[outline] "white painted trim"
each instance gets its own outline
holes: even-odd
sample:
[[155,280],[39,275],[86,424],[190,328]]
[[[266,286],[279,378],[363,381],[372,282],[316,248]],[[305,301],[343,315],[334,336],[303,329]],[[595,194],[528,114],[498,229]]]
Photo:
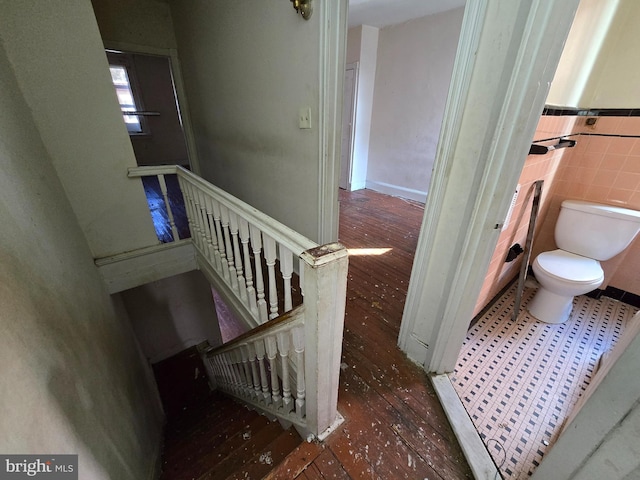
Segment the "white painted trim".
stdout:
[[436,160],[436,170],[425,209],[425,216],[412,273],[399,342],[410,358],[433,372],[440,373],[453,370],[499,234],[499,226],[505,217],[544,104],[545,99],[579,0],[512,0],[508,2],[478,0],[467,3],[460,42]]
[[443,374],[429,376],[433,386],[466,458],[476,480],[493,480],[501,478],[496,467],[483,442],[452,385],[448,376]]
[[171,72],[174,85],[178,111],[181,121],[190,163],[190,169],[195,173],[199,175],[201,170],[197,152],[196,144],[191,121],[186,93],[178,54],[176,49],[170,49],[134,44],[124,42],[106,41],[104,44],[105,49],[109,49],[133,53],[168,57],[170,61]]
[[238,320],[242,321],[248,329],[252,329],[260,325],[253,317],[251,313],[243,303],[238,296],[224,280],[198,248],[194,248],[196,257],[196,262],[199,269],[207,279],[212,286],[221,296],[224,300],[225,304],[232,310]]
[[320,19],[319,66],[319,126],[318,130],[319,140],[318,177],[319,181],[318,212],[318,238],[314,239],[320,244],[335,242],[338,237],[338,190],[341,156],[341,146],[342,104],[346,47],[347,18],[348,4],[347,0],[335,0],[331,1],[316,2],[315,13]]
[[197,269],[193,244],[189,238],[181,241],[157,245],[113,256],[94,260],[110,294],[119,292],[165,278]]
[[427,196],[427,192],[387,183],[370,180],[367,180],[365,188],[389,195],[403,198],[413,200],[418,202],[425,203]]
[[356,183],[352,183],[351,186],[351,190],[349,191],[354,191],[364,189],[366,188],[366,182],[358,182]]
[[433,250],[439,222],[443,209],[444,198],[449,177],[450,163],[454,160],[453,151],[462,119],[464,108],[464,101],[468,92],[475,63],[475,53],[478,48],[480,33],[486,10],[486,1],[469,1],[465,8],[464,17],[444,117],[436,154],[436,158],[429,188],[430,194],[426,200],[425,210],[412,270],[399,334],[398,345],[412,360],[424,366],[428,355],[428,345],[414,334],[414,329],[418,320],[421,308],[421,294],[426,288],[427,267]]
[[349,119],[351,123],[350,134],[350,144],[347,173],[347,191],[352,191],[353,189],[352,185],[353,163],[354,158],[357,122],[357,116],[359,81],[359,61],[346,64],[345,72],[349,70],[353,70],[352,95],[351,118]]

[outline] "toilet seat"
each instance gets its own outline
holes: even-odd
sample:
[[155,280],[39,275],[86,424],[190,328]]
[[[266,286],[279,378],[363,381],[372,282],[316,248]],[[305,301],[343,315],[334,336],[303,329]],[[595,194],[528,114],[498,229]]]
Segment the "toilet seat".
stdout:
[[598,261],[558,249],[558,250],[540,253],[535,260],[541,270],[547,275],[560,281],[569,282],[576,284],[591,284],[603,279],[604,273]]

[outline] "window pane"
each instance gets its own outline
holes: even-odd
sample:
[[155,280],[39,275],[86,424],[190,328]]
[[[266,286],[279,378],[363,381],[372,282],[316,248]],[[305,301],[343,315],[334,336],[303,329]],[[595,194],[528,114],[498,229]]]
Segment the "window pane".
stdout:
[[[125,66],[110,65],[110,70],[113,83],[115,87],[118,100],[123,113],[129,111],[129,112],[138,110],[137,109],[131,88],[128,75]],[[137,115],[128,115],[122,114],[129,133],[141,133],[142,131],[140,121]]]

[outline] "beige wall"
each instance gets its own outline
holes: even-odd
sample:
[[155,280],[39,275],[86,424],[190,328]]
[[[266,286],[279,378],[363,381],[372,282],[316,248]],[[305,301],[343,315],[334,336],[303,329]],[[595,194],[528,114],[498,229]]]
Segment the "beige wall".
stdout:
[[424,201],[428,190],[447,97],[464,10],[460,8],[405,23],[380,29],[379,38],[367,176],[367,188]]
[[637,81],[640,76],[640,49],[636,48],[640,41],[640,31],[637,27],[640,16],[640,3],[635,0],[581,0],[576,16],[547,99],[548,105],[582,108],[636,108],[640,101],[640,86]]
[[32,111],[39,133],[94,256],[101,257],[132,250],[158,243],[150,217],[141,183],[126,176],[127,168],[137,165],[111,81],[101,38],[89,0],[57,0],[45,2],[34,0],[17,0],[0,5],[0,36],[28,107]]
[[[308,22],[296,14],[289,3],[276,0],[256,0],[230,3],[225,0],[189,0],[171,3],[185,85],[188,97],[202,176],[213,183],[315,241],[319,234],[320,159],[319,112],[320,103],[319,78],[320,11],[316,11]],[[300,129],[297,123],[300,107],[311,107],[311,130]]]
[[123,292],[120,295],[131,320],[132,325],[144,353],[151,363],[156,363],[207,340],[212,347],[222,345],[222,340],[210,284],[200,271],[193,271],[146,284]]
[[[0,46],[0,224],[0,332],[0,452],[31,454],[61,453],[78,454],[82,479],[120,479],[135,480],[151,478],[160,452],[162,414],[154,382],[134,339],[125,314],[115,308],[94,265],[91,252],[41,137],[39,126],[34,123],[31,106],[24,100],[4,49]],[[3,7],[3,25],[8,19]]]
[[166,49],[176,48],[176,43],[169,3],[162,0],[91,0],[102,37],[105,42],[117,42],[134,45]]

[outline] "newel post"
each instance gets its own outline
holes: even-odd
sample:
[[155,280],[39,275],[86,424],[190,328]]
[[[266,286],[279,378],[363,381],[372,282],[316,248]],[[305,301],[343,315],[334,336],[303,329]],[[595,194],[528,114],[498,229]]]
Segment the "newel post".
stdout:
[[332,243],[308,250],[301,254],[302,264],[304,271],[302,276],[305,313],[305,349],[306,411],[307,427],[310,432],[319,437],[338,420],[337,403],[346,295],[348,260],[347,248],[337,243]]

